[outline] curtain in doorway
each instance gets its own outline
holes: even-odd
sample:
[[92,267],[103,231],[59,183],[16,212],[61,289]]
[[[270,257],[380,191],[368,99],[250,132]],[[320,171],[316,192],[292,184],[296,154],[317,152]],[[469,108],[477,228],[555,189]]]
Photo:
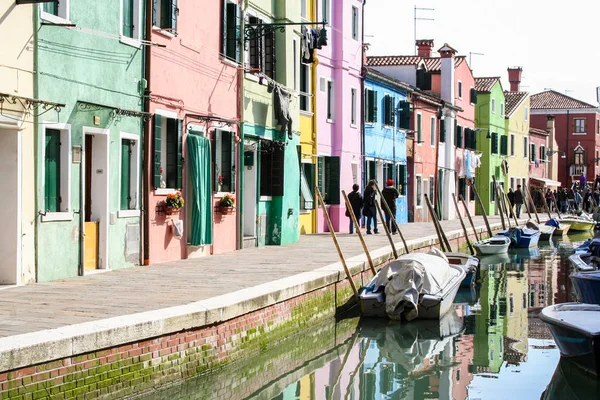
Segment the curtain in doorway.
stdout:
[[211,171],[211,155],[210,140],[202,136],[193,134],[187,134],[188,166],[190,173],[190,177],[189,184],[192,190],[192,197],[190,206],[192,220],[190,232],[190,244],[193,246],[212,244],[212,217],[213,219],[212,204]]

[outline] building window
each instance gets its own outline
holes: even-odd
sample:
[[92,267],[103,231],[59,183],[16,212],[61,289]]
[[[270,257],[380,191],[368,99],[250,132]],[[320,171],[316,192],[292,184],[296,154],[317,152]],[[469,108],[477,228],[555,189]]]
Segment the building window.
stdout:
[[326,21],[330,26],[331,24],[331,0],[321,0],[322,2],[322,8],[321,12],[322,20]]
[[456,127],[455,144],[457,148],[463,148],[464,144],[463,135],[463,127],[462,127],[458,125]]
[[575,118],[573,121],[574,128],[573,132],[576,134],[586,133],[586,119],[584,118]]
[[357,40],[358,40],[359,32],[359,23],[358,8],[354,6],[352,6],[352,39]]
[[154,184],[155,188],[168,189],[178,189],[182,188],[182,169],[183,165],[182,150],[182,121],[177,119],[164,117],[159,114],[155,115],[154,136]]
[[45,212],[69,212],[70,203],[70,127],[66,126],[62,129],[54,129],[46,128],[44,131],[44,152],[43,171],[42,175],[44,192],[44,206],[43,208]]
[[398,108],[399,120],[399,124],[398,124],[400,129],[410,129],[410,125],[411,113],[410,104],[407,100],[403,100],[399,102]]
[[421,208],[422,204],[422,178],[419,174],[416,177],[416,206]]
[[[274,145],[274,142],[269,140],[260,140],[260,158],[259,163],[260,171],[259,196],[283,196],[284,192],[284,175],[285,171],[284,154],[284,149]],[[326,191],[322,190],[323,194]]]
[[514,190],[515,188],[515,179],[514,177],[510,177],[510,186],[508,186]]
[[496,107],[495,105],[496,103],[494,98],[492,98],[491,101],[491,111],[494,115],[495,113]]
[[135,39],[141,39],[141,30],[140,13],[141,7],[140,0],[122,0],[122,20],[121,35],[127,37]]
[[406,164],[396,164],[396,183],[398,186],[398,188],[400,195],[406,195],[406,192],[407,168]]
[[376,162],[377,161],[371,160],[367,160],[365,163],[365,174],[367,178],[367,181],[374,179],[377,179]]
[[218,129],[214,131],[211,145],[212,145],[214,172],[214,191],[229,192],[235,192],[235,133]]
[[508,138],[506,135],[502,135],[500,138],[500,154],[504,156],[508,155]]
[[575,165],[584,165],[585,163],[584,151],[582,150],[576,150],[574,154],[574,159]]
[[546,162],[546,150],[545,146],[541,145],[539,151],[539,158],[541,162]]
[[121,152],[120,197],[120,210],[136,210],[138,207],[138,190],[139,184],[138,179],[139,175],[140,159],[139,139],[137,136],[128,134],[121,134]]
[[528,158],[528,139],[529,138],[525,137],[523,139],[523,156],[524,158]]
[[383,177],[382,182],[386,182],[391,179],[394,180],[394,164],[390,162],[384,162],[383,165]]
[[334,117],[334,90],[333,81],[329,80],[327,82],[327,120],[332,121]]
[[537,155],[536,151],[536,147],[535,143],[530,143],[530,162],[535,162],[536,160],[536,155]]
[[500,105],[500,115],[503,116],[504,116],[505,109],[504,108],[504,103],[501,102]]
[[525,107],[524,110],[524,120],[527,121],[528,121],[529,115],[529,108]]
[[435,146],[436,144],[436,117],[432,116],[430,119],[430,142],[431,146]]
[[464,128],[465,142],[465,148],[471,149],[472,150],[476,150],[477,146],[476,131],[472,129],[468,128]]
[[510,154],[511,156],[515,156],[515,136],[516,135],[512,134],[510,136]]
[[600,120],[597,120],[596,129],[596,134],[600,134]]
[[474,189],[476,181],[476,178],[474,177],[471,178],[470,191],[470,201],[474,201],[476,199],[475,195],[475,191]]
[[434,182],[435,177],[430,175],[429,178],[429,197],[432,202],[434,201],[435,197],[435,180]]
[[315,204],[313,190],[315,186],[315,165],[311,163],[301,163],[301,179],[300,183],[301,187],[300,194],[300,208],[304,210],[310,210],[315,208]]
[[300,66],[300,109],[307,112],[310,111],[311,90],[310,79],[310,68],[308,65],[301,63]]
[[461,81],[458,81],[458,98],[461,99],[462,99],[463,91],[463,85]]
[[365,99],[364,103],[365,113],[365,122],[370,123],[377,122],[377,92],[371,89],[366,88],[365,91]]
[[417,138],[417,143],[422,143],[422,115],[419,113],[417,113],[417,124],[416,128]]
[[498,133],[496,132],[492,132],[491,139],[492,143],[491,144],[491,153],[494,154],[498,154]]
[[471,87],[470,92],[470,103],[473,104],[477,104],[477,95],[478,93],[476,89]]
[[462,199],[466,199],[466,178],[464,177],[460,177],[458,183],[459,195],[460,195]]
[[357,91],[355,88],[351,88],[351,125],[354,126],[356,125],[357,103]]
[[384,98],[384,125],[389,126],[394,126],[395,122],[395,116],[394,97],[390,95],[385,95]]
[[440,140],[439,138],[440,143],[445,143],[446,136],[445,121],[446,120],[442,119],[440,121]]
[[340,156],[323,156],[318,159],[319,164],[318,167],[318,186],[322,194],[323,194],[325,203],[330,204],[340,204]]
[[[259,37],[248,40],[248,54],[250,67],[256,72],[263,73],[273,80],[276,80],[276,64],[275,53],[276,49],[275,44],[275,36],[274,32],[270,32],[261,37]],[[249,24],[256,24],[265,23],[260,19],[250,15],[249,20]]]
[[308,18],[308,11],[307,6],[308,0],[301,0],[301,18],[305,20]]
[[178,3],[178,0],[154,0],[153,7],[153,25],[176,35],[177,27],[177,19],[179,11],[177,3]]
[[69,20],[69,4],[70,0],[56,0],[54,1],[46,2],[42,4],[42,16],[41,14],[42,19],[48,20],[57,19],[52,16],[65,20]]
[[222,49],[222,54],[228,59],[237,62],[241,62],[240,57],[240,46],[241,12],[239,6],[230,0],[223,0],[223,26]]

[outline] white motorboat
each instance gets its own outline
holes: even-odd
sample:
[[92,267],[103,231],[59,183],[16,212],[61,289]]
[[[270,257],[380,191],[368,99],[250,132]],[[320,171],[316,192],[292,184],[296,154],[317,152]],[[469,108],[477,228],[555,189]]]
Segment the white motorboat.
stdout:
[[462,266],[465,271],[466,276],[462,283],[461,282],[461,287],[469,287],[474,284],[475,279],[477,271],[479,267],[480,262],[479,258],[465,253],[445,252],[444,255],[450,264]]
[[506,236],[499,235],[488,239],[477,241],[479,242],[474,243],[474,246],[479,254],[481,255],[498,254],[507,253],[509,247],[511,243],[510,239]]
[[443,255],[415,253],[403,255],[382,268],[366,287],[361,290],[360,297],[362,315],[370,317],[385,317],[396,320],[405,319],[409,321],[415,319],[438,319],[450,310],[461,283],[466,275],[465,269],[460,265],[451,265]]

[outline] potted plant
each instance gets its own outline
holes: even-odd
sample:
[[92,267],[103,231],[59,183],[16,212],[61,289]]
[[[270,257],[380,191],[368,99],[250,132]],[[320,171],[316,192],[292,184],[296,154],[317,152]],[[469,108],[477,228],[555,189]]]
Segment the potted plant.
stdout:
[[168,216],[174,213],[179,212],[179,209],[183,207],[185,203],[180,191],[168,194],[165,203],[165,212]]
[[218,204],[219,208],[219,212],[223,214],[232,214],[233,210],[235,207],[235,198],[230,194],[226,194],[219,200]]
[[221,192],[222,190],[223,180],[223,176],[221,175],[218,176],[217,188],[217,192]]

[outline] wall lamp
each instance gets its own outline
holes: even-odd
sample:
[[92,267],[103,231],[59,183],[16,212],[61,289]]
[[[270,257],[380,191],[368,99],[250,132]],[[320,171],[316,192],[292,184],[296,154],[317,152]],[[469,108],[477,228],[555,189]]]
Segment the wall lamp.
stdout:
[[546,154],[550,156],[551,156],[556,153],[561,153],[561,157],[562,159],[566,158],[566,155],[564,151],[561,152],[559,149],[555,150],[551,149],[547,149]]
[[483,131],[487,131],[486,139],[491,139],[492,137],[489,129],[485,128],[476,128],[476,132]]

